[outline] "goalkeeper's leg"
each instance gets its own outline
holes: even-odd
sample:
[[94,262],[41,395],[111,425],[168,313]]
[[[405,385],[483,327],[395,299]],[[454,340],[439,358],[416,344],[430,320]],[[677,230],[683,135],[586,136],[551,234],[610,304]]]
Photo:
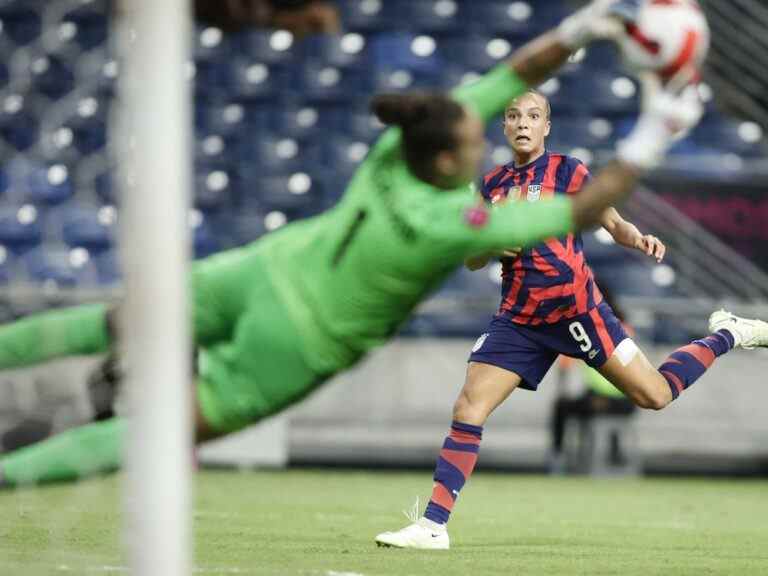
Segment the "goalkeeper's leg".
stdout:
[[112,337],[111,331],[112,315],[105,305],[98,304],[51,310],[26,317],[0,327],[0,370],[33,365],[61,357],[102,353],[108,350]]

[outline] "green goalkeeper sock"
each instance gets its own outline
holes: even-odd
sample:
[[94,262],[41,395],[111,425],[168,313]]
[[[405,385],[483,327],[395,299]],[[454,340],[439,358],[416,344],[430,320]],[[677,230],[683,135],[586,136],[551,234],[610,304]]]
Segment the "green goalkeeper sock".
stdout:
[[54,482],[72,481],[96,474],[113,471],[120,466],[122,459],[122,447],[126,426],[125,420],[119,417],[108,420],[70,429],[41,442],[20,449],[0,458],[0,486],[15,486]]
[[110,340],[107,328],[105,305],[97,304],[48,311],[30,316],[0,327],[0,370],[36,364],[57,357],[100,353],[108,349]]

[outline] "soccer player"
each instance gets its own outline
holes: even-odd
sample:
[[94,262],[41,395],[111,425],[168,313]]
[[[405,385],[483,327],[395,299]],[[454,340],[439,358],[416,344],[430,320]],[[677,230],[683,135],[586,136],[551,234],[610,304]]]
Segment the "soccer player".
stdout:
[[[470,354],[465,383],[453,408],[453,421],[438,458],[432,495],[422,518],[399,531],[379,534],[375,539],[380,545],[410,548],[446,549],[450,546],[446,526],[457,497],[476,464],[484,424],[490,415],[517,387],[535,391],[559,354],[582,359],[641,408],[661,410],[702,376],[716,358],[736,347],[768,346],[764,323],[739,319],[721,310],[710,317],[710,335],[675,350],[658,369],[652,366],[627,333],[598,288],[586,262],[580,235],[566,234],[523,249],[513,248],[502,253],[502,303],[486,332],[479,337]],[[497,167],[483,178],[482,199],[497,209],[513,204],[522,207],[549,197],[568,197],[588,188],[589,173],[580,160],[548,151],[544,145],[551,126],[549,102],[542,94],[531,89],[512,100],[505,113],[504,132],[513,150],[513,163]],[[619,245],[639,250],[661,262],[666,246],[654,236],[642,234],[634,225],[624,220],[613,207],[606,207],[598,219]],[[472,271],[483,267],[493,255],[487,253],[467,259],[465,263]]]
[[[509,246],[526,246],[596,224],[606,207],[617,203],[631,191],[639,174],[659,163],[678,130],[693,127],[701,115],[701,105],[690,91],[653,90],[634,131],[620,146],[617,160],[600,172],[580,195],[573,199],[562,196],[523,206],[508,204],[492,210],[476,202],[468,187],[478,172],[484,152],[484,123],[502,113],[507,103],[557,70],[574,50],[596,38],[624,31],[618,19],[610,14],[611,2],[598,1],[565,21],[561,27],[533,41],[475,83],[457,88],[451,95],[419,94],[377,96],[371,105],[381,121],[394,127],[383,135],[358,170],[337,206],[316,217],[296,222],[245,247],[228,251],[196,263],[190,276],[194,340],[201,353],[196,381],[195,426],[198,441],[224,435],[285,409],[389,339],[416,306],[468,256]],[[119,333],[119,316],[100,304],[38,314],[0,328],[0,369],[26,365],[61,356],[106,352]],[[78,428],[0,459],[0,481],[7,485],[69,479],[118,467],[125,421],[115,418]]]

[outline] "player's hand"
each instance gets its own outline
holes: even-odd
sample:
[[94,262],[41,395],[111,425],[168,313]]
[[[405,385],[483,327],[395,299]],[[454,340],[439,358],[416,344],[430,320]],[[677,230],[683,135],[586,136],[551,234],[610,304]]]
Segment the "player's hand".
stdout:
[[661,263],[666,253],[666,247],[662,241],[653,235],[647,234],[645,235],[640,235],[635,239],[634,248],[646,254],[647,256],[654,257],[658,263]]
[[685,69],[664,86],[657,75],[648,73],[641,76],[642,94],[642,110],[635,127],[627,138],[618,143],[618,158],[623,162],[641,170],[653,169],[660,164],[666,152],[674,142],[684,137],[697,125],[703,114],[703,106],[697,85],[691,82],[697,77],[697,71],[693,69]]
[[573,50],[577,50],[593,41],[598,40],[614,39],[625,32],[625,24],[632,21],[639,7],[639,0],[595,0],[563,20],[556,30],[561,43]]

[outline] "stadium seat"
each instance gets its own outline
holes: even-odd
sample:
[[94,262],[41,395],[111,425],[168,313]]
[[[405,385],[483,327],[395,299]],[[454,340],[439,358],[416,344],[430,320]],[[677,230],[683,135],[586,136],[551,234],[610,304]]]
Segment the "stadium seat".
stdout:
[[80,207],[66,208],[62,216],[62,236],[65,243],[72,248],[81,247],[86,249],[93,254],[104,252],[112,247],[115,239],[116,211],[114,207],[104,206],[100,208],[90,208]]
[[233,46],[245,58],[272,66],[290,67],[294,64],[299,50],[296,39],[292,33],[286,30],[247,30],[234,35]]
[[232,181],[234,175],[227,166],[203,165],[197,167],[195,178],[194,204],[198,208],[207,213],[218,211],[231,204],[233,196],[232,187]]
[[39,138],[38,106],[35,101],[20,94],[13,93],[3,97],[0,103],[0,137],[12,147],[20,151],[28,150]]
[[323,161],[330,170],[336,171],[346,174],[352,174],[360,165],[365,158],[370,148],[368,144],[364,142],[342,137],[335,137],[325,142],[321,150]]
[[[580,78],[581,97],[588,106],[592,114],[599,116],[607,116],[609,117],[636,114],[639,106],[639,89],[635,80],[624,74],[595,73]],[[584,94],[590,95],[584,99]]]
[[267,230],[265,223],[265,213],[251,210],[247,211],[240,210],[236,212],[224,214],[217,214],[210,217],[209,221],[217,237],[224,244],[229,247],[240,246],[252,242],[264,234]]
[[[288,104],[286,105],[279,105],[269,110],[269,128],[272,132],[280,137],[294,139],[300,142],[306,142],[318,138],[322,138],[327,134],[325,126],[328,120],[321,117],[328,111],[323,107],[309,105],[305,106]],[[335,116],[334,120],[338,122],[339,118]]]
[[318,62],[328,66],[340,68],[361,68],[369,65],[369,42],[364,36],[358,33],[348,33],[341,35],[318,35],[310,36],[302,40],[299,49],[301,62]]
[[102,253],[93,254],[93,262],[96,268],[97,280],[100,285],[110,287],[118,284],[121,280],[121,276],[118,253],[114,250],[108,250]]
[[713,114],[705,118],[693,131],[691,137],[692,141],[703,149],[708,150],[736,154],[740,156],[752,158],[765,157],[768,152],[768,143],[763,130],[757,123],[733,120],[725,118],[718,114]]
[[307,103],[313,104],[330,103],[347,103],[351,101],[361,93],[368,94],[360,84],[359,76],[354,70],[327,66],[317,63],[309,62],[296,68],[293,73],[293,80],[295,88]]
[[42,27],[40,13],[30,8],[24,6],[22,2],[18,1],[8,3],[0,7],[0,21],[2,25],[4,33],[8,35],[16,45],[27,45],[37,39],[40,35]]
[[398,30],[409,29],[424,33],[440,35],[462,33],[466,28],[467,6],[472,3],[453,0],[396,0],[393,4],[392,14]]
[[337,3],[341,12],[344,28],[348,30],[367,33],[372,32],[379,32],[392,28],[394,24],[391,15],[391,3],[383,0],[338,0]]
[[4,246],[15,253],[21,253],[39,244],[42,237],[42,232],[37,210],[31,205],[4,207],[0,210],[0,244]]
[[553,116],[550,138],[570,147],[585,147],[591,149],[613,149],[616,141],[616,133],[613,121],[609,119],[596,117],[569,117]]
[[445,61],[454,66],[459,66],[468,71],[484,72],[512,54],[513,46],[506,38],[480,35],[474,35],[463,38],[448,39],[441,41],[441,53]]
[[198,99],[195,108],[195,125],[203,134],[218,134],[224,136],[232,136],[236,137],[242,132],[254,129],[261,130],[267,129],[271,110],[265,106],[235,99],[208,100]]
[[279,211],[286,214],[291,218],[305,216],[315,213],[322,207],[323,201],[320,183],[304,172],[296,172],[286,176],[276,176],[260,178],[250,180],[242,191],[239,201],[239,207],[250,212],[264,212]]
[[394,34],[384,34],[377,36],[371,40],[369,50],[372,67],[389,70],[406,70],[411,72],[438,73],[444,65],[438,50],[438,43],[432,36],[401,33]]
[[80,248],[71,249],[45,246],[33,249],[22,257],[23,266],[26,270],[27,276],[30,282],[48,287],[53,285],[59,288],[73,288],[77,286],[96,286],[98,279],[96,269],[87,250]]
[[89,5],[85,5],[67,13],[58,24],[55,29],[55,41],[48,43],[55,52],[63,52],[74,49],[80,52],[90,50],[104,44],[107,40],[108,20],[106,12],[95,8],[92,3]]
[[5,285],[13,281],[17,274],[14,264],[15,260],[13,256],[5,246],[0,245],[0,285]]
[[193,249],[195,259],[204,258],[220,250],[222,245],[207,220],[206,215],[194,209],[190,214],[190,226],[192,231]]
[[62,57],[56,55],[44,53],[38,53],[31,58],[29,71],[31,75],[32,86],[38,92],[49,98],[57,99],[69,93],[74,87],[74,77],[72,69],[67,64]]
[[118,200],[117,188],[113,180],[113,176],[111,172],[103,172],[95,176],[93,183],[94,191],[99,199],[106,204],[116,204]]
[[193,34],[193,58],[196,63],[222,62],[230,58],[234,47],[229,35],[225,34],[221,29],[211,26],[203,26],[197,25]]
[[228,66],[226,71],[227,82],[222,88],[226,88],[228,95],[242,99],[256,101],[273,100],[279,97],[285,89],[288,76],[286,72],[258,61],[241,58],[235,58]]
[[468,8],[467,13],[470,30],[476,33],[497,35],[519,42],[526,40],[542,32],[556,21],[561,13],[558,5],[552,2],[542,2],[541,0],[511,1],[486,0],[477,2],[468,2]]
[[58,204],[73,196],[73,187],[70,167],[59,163],[51,163],[32,168],[26,179],[26,183],[28,188],[29,198],[35,205],[49,205]]
[[296,140],[289,138],[282,138],[275,135],[252,133],[243,136],[240,153],[242,158],[247,159],[247,165],[242,166],[241,173],[248,175],[255,172],[257,176],[268,174],[283,174],[300,170],[307,170],[318,163],[320,159],[317,149],[312,146],[307,146]]

